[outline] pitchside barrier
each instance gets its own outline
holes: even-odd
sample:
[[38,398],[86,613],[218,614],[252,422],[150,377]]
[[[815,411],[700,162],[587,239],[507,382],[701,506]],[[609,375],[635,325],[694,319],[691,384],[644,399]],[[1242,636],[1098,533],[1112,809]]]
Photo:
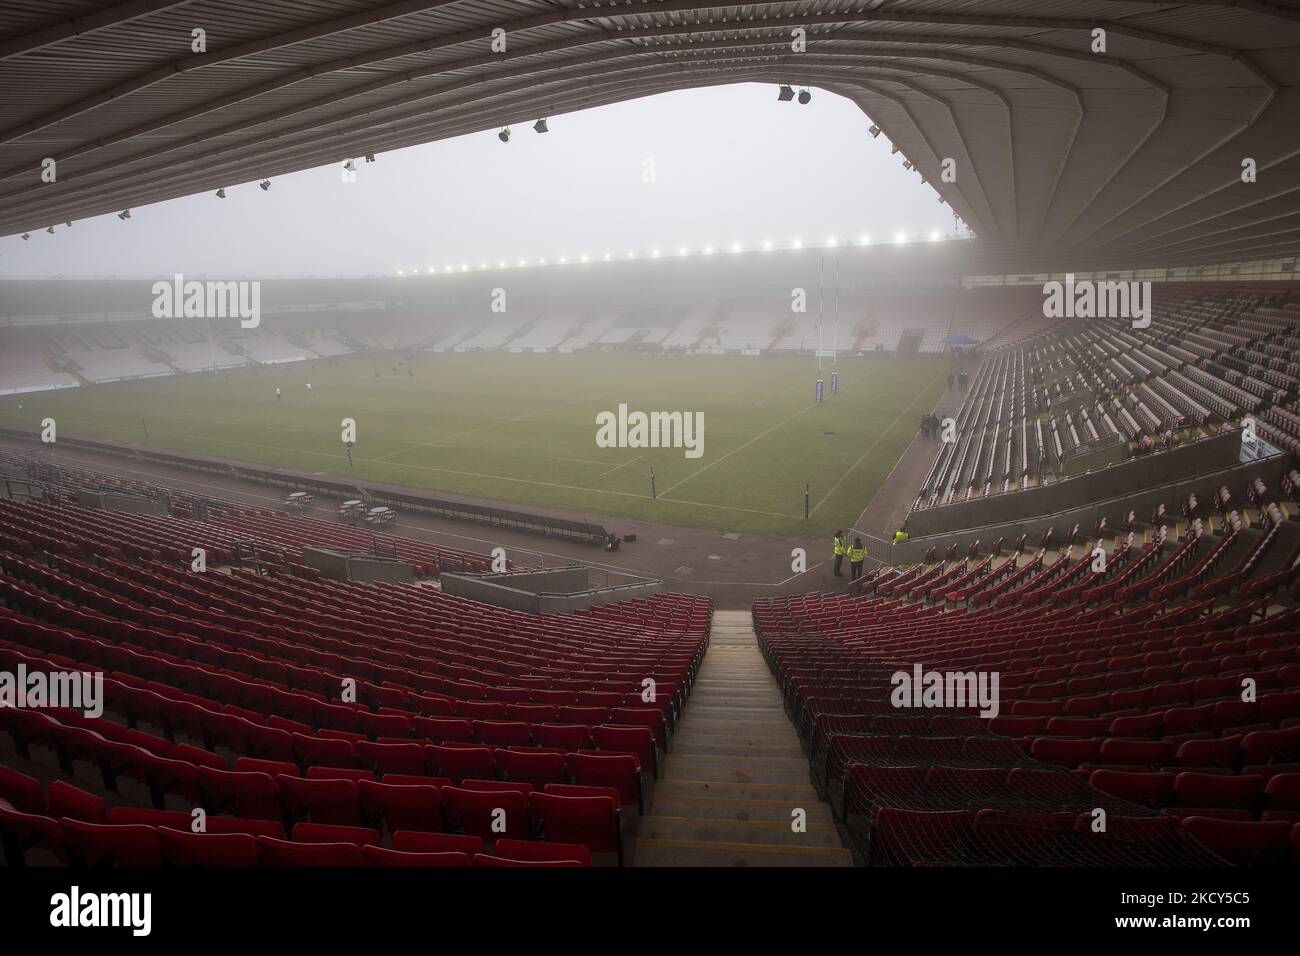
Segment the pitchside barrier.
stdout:
[[[402,511],[421,512],[459,520],[471,521],[496,527],[604,546],[611,535],[602,525],[556,517],[457,501],[394,486],[376,484],[363,486],[353,481],[324,474],[285,469],[259,468],[212,457],[173,452],[164,452],[117,442],[61,437],[56,444],[165,466],[205,472],[343,499],[362,498],[368,507],[383,505]],[[9,428],[0,428],[0,436],[25,441],[35,441],[33,434]]]

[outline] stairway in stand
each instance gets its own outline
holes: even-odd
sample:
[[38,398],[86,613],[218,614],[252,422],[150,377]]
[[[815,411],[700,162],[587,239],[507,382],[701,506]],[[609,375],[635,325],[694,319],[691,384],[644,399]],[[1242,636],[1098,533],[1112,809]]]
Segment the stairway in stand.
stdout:
[[[780,692],[760,653],[748,611],[714,611],[709,648],[693,686],[685,713],[674,734],[664,773],[654,789],[653,813],[639,821],[633,858],[636,866],[850,866],[852,858],[839,839],[828,805],[820,801],[809,779],[809,766],[794,728],[786,716]],[[797,808],[806,812],[806,827],[798,833],[793,825]]]

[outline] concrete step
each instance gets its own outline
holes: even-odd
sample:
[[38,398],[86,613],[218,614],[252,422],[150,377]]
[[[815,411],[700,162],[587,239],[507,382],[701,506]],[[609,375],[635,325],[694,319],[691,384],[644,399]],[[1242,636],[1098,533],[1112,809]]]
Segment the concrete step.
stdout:
[[698,738],[687,741],[679,740],[674,743],[672,752],[673,756],[694,755],[721,757],[733,756],[742,757],[768,757],[791,758],[806,760],[802,751],[797,745],[783,745],[777,742],[758,740],[739,743],[737,738],[726,738],[724,743],[711,742]]
[[801,867],[852,866],[852,861],[848,850],[823,847],[812,847],[801,849],[769,844],[728,844],[639,838],[636,842],[635,865],[648,867],[661,866],[735,867],[748,866],[771,867]]
[[675,750],[669,757],[667,764],[680,773],[686,773],[687,768],[701,767],[718,768],[729,768],[748,771],[753,770],[802,770],[806,772],[809,766],[807,759],[802,756],[779,756],[683,753]]
[[703,766],[688,765],[680,767],[674,766],[671,754],[668,760],[664,779],[679,779],[700,782],[750,783],[765,784],[803,783],[810,780],[809,768],[806,763],[802,767],[769,769],[762,768]]
[[828,807],[824,804],[805,801],[748,799],[742,800],[723,798],[686,796],[667,798],[660,796],[655,801],[655,813],[664,817],[689,817],[719,820],[773,820],[789,824],[792,809],[799,807],[806,811],[808,824],[833,824],[833,817]]
[[784,819],[770,820],[746,820],[672,817],[656,815],[644,817],[638,823],[638,839],[667,840],[707,843],[736,843],[777,845],[798,850],[816,847],[840,848],[840,841],[834,824],[822,823],[807,823],[805,832],[793,832],[792,808],[788,808]]

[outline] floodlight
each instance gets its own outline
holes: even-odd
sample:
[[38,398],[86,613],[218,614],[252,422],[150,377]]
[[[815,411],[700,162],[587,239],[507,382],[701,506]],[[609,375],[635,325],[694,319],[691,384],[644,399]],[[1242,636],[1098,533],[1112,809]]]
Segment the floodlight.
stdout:
[[778,100],[781,102],[785,102],[793,100],[795,96],[794,90],[788,84],[784,84],[779,88]]

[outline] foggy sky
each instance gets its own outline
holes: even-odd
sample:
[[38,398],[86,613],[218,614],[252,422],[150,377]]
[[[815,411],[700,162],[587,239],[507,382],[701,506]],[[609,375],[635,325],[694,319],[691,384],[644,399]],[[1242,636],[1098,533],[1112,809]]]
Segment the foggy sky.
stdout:
[[[337,163],[276,179],[266,193],[254,182],[228,185],[224,201],[211,192],[134,209],[125,223],[110,214],[45,233],[0,238],[0,277],[84,276],[163,277],[178,272],[260,277],[384,275],[486,262],[613,256],[690,247],[802,243],[821,246],[829,237],[856,242],[864,232],[878,239],[952,231],[952,211],[890,152],[888,136],[868,137],[869,118],[851,101],[814,88],[811,104],[778,103],[773,85],[744,84],[666,94],[549,118],[550,132],[539,136],[527,125],[515,127],[507,145],[488,131],[378,155],[374,165],[357,158],[357,182],[343,183]],[[649,160],[655,181],[642,181]]]

